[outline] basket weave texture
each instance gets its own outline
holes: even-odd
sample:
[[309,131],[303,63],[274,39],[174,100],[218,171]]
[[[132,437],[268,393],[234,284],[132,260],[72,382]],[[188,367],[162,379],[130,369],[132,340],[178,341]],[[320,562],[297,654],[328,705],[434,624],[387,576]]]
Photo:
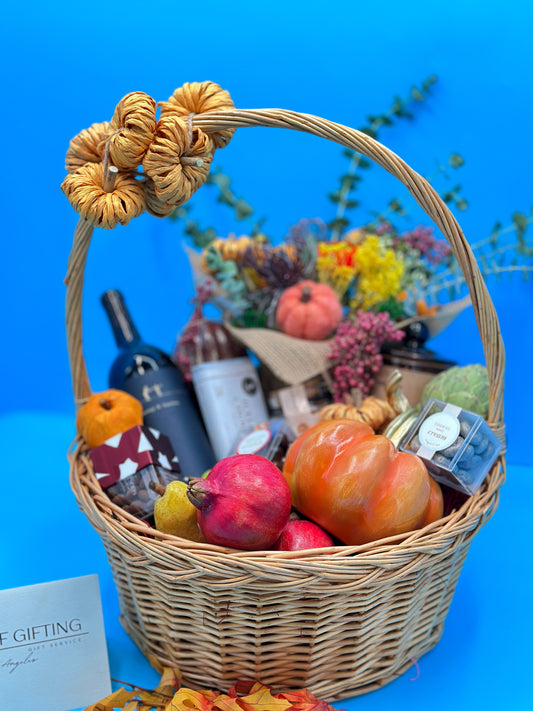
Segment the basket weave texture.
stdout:
[[[161,664],[180,667],[185,683],[197,688],[226,689],[239,679],[254,678],[278,690],[307,687],[320,698],[332,700],[371,691],[393,680],[435,645],[441,636],[455,587],[473,538],[497,508],[500,488],[505,478],[505,455],[500,457],[479,491],[440,520],[421,530],[360,546],[345,546],[299,553],[240,552],[169,536],[149,528],[110,502],[96,480],[86,444],[78,438],[69,453],[71,485],[79,505],[100,536],[112,568],[125,629],[146,655],[154,655]],[[363,133],[315,116],[276,109],[233,110],[192,115],[193,125],[209,133],[236,128],[257,126],[287,128],[314,134],[364,154],[401,181],[447,239],[466,277],[484,351],[489,377],[489,424],[503,441],[503,380],[505,356],[497,316],[473,255],[453,215],[432,187],[393,152]],[[66,330],[75,402],[80,405],[91,393],[83,355],[81,315],[83,276],[93,228],[81,219],[75,233],[67,274]]]

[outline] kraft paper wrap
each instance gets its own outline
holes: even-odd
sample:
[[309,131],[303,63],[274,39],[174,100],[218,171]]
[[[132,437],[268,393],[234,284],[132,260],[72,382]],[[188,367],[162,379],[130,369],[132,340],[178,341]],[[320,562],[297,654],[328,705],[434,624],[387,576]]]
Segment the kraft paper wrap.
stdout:
[[260,328],[238,328],[225,324],[232,335],[247,348],[253,352],[259,360],[274,376],[287,385],[297,385],[305,382],[323,373],[327,366],[326,355],[333,340],[313,341],[294,338],[278,331]]

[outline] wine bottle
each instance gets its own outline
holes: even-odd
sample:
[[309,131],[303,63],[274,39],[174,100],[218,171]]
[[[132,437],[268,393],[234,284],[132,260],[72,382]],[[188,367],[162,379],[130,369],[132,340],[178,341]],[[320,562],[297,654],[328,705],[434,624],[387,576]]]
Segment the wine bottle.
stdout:
[[180,478],[186,480],[192,477],[199,477],[215,464],[216,459],[199,414],[183,377],[168,355],[158,348],[143,342],[132,320],[121,293],[116,290],[108,290],[102,295],[101,300],[108,316],[119,352],[110,369],[109,387],[124,390],[137,398],[143,405],[144,424],[159,431],[168,437],[178,458],[181,471]]

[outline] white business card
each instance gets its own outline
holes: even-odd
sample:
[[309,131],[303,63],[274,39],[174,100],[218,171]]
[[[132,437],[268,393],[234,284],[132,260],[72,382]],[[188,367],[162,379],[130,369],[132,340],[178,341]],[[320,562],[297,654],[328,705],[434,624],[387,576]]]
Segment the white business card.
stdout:
[[0,591],[0,708],[12,711],[65,711],[90,705],[112,692],[99,586],[97,574]]

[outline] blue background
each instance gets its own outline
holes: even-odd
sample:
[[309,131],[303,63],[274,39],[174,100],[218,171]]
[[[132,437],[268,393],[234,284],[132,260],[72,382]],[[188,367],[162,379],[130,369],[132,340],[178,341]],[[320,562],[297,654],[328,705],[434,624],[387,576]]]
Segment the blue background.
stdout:
[[[464,1],[354,3],[340,2],[198,3],[141,3],[134,0],[107,4],[26,2],[4,7],[1,31],[3,169],[0,177],[3,220],[0,370],[3,374],[0,435],[7,488],[7,541],[2,545],[1,588],[96,572],[100,575],[113,675],[144,685],[156,676],[118,627],[114,589],[99,541],[77,509],[69,489],[65,453],[73,435],[73,406],[65,341],[63,280],[77,217],[58,187],[64,178],[64,157],[70,138],[92,123],[109,119],[122,95],[139,89],[162,101],[184,82],[213,80],[229,91],[238,108],[278,107],[311,113],[358,128],[369,114],[386,112],[394,95],[404,95],[432,73],[439,77],[429,100],[418,108],[414,119],[383,130],[379,138],[424,176],[457,151],[467,162],[451,183],[459,183],[471,207],[456,215],[471,244],[488,236],[497,219],[508,226],[515,211],[531,214],[533,147],[530,130],[533,96],[531,32],[533,12],[529,3],[514,0],[490,4]],[[457,710],[507,700],[512,708],[531,708],[525,683],[531,584],[524,538],[531,484],[530,425],[532,332],[531,328],[532,282],[518,278],[487,282],[498,312],[507,352],[506,407],[511,474],[503,492],[500,511],[475,542],[459,585],[443,641],[421,663],[421,678],[410,683],[411,672],[385,689],[355,702],[353,708],[407,708],[407,699],[432,700],[432,708],[448,708],[442,692],[451,693]],[[122,289],[144,338],[169,351],[190,313],[191,283],[180,224],[143,215],[124,228],[95,232],[89,256],[84,297],[84,331],[87,364],[93,390],[104,389],[115,348],[98,299],[107,288]],[[266,218],[265,230],[277,240],[301,217],[334,218],[334,209],[327,196],[347,166],[340,147],[300,133],[244,128],[216,158],[216,164],[231,176],[233,189]],[[413,225],[425,220],[398,182],[375,167],[357,195],[365,207],[352,218],[358,225],[396,196],[404,200]],[[431,345],[443,356],[463,364],[484,361],[471,308]],[[195,196],[193,215],[223,234],[246,231],[216,199],[211,187]],[[480,679],[487,676],[493,685],[489,694]]]

